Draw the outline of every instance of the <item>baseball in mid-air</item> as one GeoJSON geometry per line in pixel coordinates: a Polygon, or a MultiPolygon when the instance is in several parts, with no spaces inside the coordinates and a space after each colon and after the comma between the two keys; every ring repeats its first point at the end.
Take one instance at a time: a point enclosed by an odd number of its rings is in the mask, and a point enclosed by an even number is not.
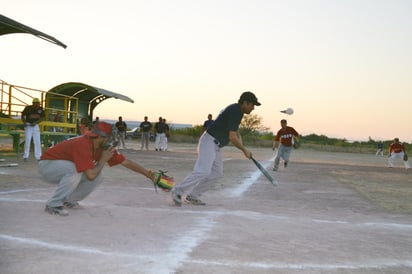
{"type": "Polygon", "coordinates": [[[291,108],[287,108],[286,110],[279,111],[282,113],[289,114],[287,115],[292,115],[294,112],[295,111],[291,108]]]}

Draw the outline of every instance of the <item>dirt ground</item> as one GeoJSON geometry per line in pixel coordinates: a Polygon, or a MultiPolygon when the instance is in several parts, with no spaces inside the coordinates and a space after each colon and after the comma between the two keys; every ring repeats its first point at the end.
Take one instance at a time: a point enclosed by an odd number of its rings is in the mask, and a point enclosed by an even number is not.
{"type": "MultiPolygon", "coordinates": [[[[412,183],[412,172],[399,168],[388,169],[385,158],[372,155],[318,152],[302,149],[294,151],[288,168],[281,167],[278,172],[269,171],[280,182],[277,187],[272,186],[250,161],[243,158],[243,154],[230,146],[224,149],[224,178],[202,197],[207,206],[184,205],[180,208],[173,206],[169,193],[161,192],[155,193],[152,185],[147,179],[122,167],[105,168],[105,182],[82,203],[82,209],[70,210],[67,217],[49,215],[43,211],[46,200],[52,195],[56,186],[43,182],[37,171],[37,162],[32,158],[26,163],[14,156],[3,157],[7,162],[19,162],[19,167],[0,167],[0,274],[47,273],[111,273],[308,273],[412,273],[412,215],[390,211],[368,199],[348,182],[358,180],[365,183],[393,178],[399,181],[412,183]]],[[[197,155],[195,145],[170,143],[168,152],[140,151],[136,142],[129,141],[127,150],[120,150],[129,158],[148,168],[168,170],[178,183],[191,171],[197,155]]],[[[274,155],[270,149],[251,148],[252,154],[271,171],[274,155]]]]}

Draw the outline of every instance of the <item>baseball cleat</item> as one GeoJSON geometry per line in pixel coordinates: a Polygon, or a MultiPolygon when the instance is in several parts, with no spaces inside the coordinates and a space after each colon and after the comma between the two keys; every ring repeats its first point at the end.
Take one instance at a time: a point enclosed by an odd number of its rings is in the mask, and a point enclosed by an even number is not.
{"type": "Polygon", "coordinates": [[[68,216],[69,214],[67,210],[65,210],[63,206],[55,207],[46,206],[45,208],[45,212],[47,212],[52,215],[68,216]]]}
{"type": "Polygon", "coordinates": [[[187,195],[185,198],[185,202],[189,204],[196,205],[206,205],[206,203],[197,198],[192,197],[191,195],[187,195]]]}
{"type": "Polygon", "coordinates": [[[178,194],[173,190],[171,191],[172,193],[172,198],[176,206],[180,206],[182,205],[181,196],[182,195],[178,194]]]}
{"type": "Polygon", "coordinates": [[[83,207],[77,202],[64,202],[63,205],[65,208],[74,209],[79,209],[83,207]]]}

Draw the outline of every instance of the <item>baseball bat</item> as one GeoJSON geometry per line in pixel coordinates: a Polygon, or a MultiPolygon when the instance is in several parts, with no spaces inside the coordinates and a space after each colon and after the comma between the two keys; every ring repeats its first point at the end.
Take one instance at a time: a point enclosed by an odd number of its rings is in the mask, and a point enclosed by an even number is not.
{"type": "Polygon", "coordinates": [[[268,172],[261,164],[252,157],[251,158],[251,159],[258,168],[263,174],[272,184],[276,186],[278,183],[268,172]]]}
{"type": "Polygon", "coordinates": [[[17,163],[11,163],[7,164],[0,164],[0,167],[17,167],[20,165],[17,163]]]}

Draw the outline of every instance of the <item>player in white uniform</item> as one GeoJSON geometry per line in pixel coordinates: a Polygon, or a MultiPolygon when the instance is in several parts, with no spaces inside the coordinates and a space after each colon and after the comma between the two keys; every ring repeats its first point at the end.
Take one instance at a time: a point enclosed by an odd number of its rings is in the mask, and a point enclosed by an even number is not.
{"type": "Polygon", "coordinates": [[[29,156],[30,150],[31,139],[33,138],[34,148],[34,152],[35,158],[39,161],[42,153],[41,144],[39,123],[44,120],[45,114],[44,110],[40,105],[40,101],[38,98],[34,98],[31,105],[25,107],[23,111],[21,116],[21,120],[23,121],[25,133],[25,139],[24,152],[23,157],[24,161],[27,161],[29,156]]]}

